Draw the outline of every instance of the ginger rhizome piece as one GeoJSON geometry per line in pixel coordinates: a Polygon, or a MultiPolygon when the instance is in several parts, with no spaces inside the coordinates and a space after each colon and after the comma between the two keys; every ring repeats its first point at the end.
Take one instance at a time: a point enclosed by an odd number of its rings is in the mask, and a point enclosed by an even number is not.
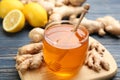
{"type": "Polygon", "coordinates": [[[44,29],[40,28],[33,28],[29,33],[28,37],[29,35],[29,37],[32,41],[33,42],[37,43],[38,42],[42,41],[44,33],[44,29]]]}
{"type": "Polygon", "coordinates": [[[63,6],[59,7],[55,7],[52,11],[51,15],[49,17],[49,22],[54,21],[60,21],[65,17],[75,16],[76,17],[80,14],[85,10],[84,5],[83,7],[77,6],[79,7],[67,6],[63,6]]]}
{"type": "Polygon", "coordinates": [[[18,49],[19,54],[35,54],[39,52],[42,48],[42,43],[31,43],[33,44],[28,44],[23,46],[19,48],[18,49]]]}
{"type": "MultiPolygon", "coordinates": [[[[97,21],[91,20],[89,20],[85,18],[84,17],[81,23],[81,25],[83,25],[89,32],[89,34],[96,33],[97,33],[101,36],[105,35],[106,33],[104,29],[104,27],[105,27],[103,23],[97,21]]],[[[79,19],[77,18],[75,18],[71,17],[70,20],[72,22],[75,24],[77,24],[77,23],[79,19]]]]}
{"type": "Polygon", "coordinates": [[[69,3],[74,6],[80,6],[87,0],[68,0],[69,3]]]}
{"type": "Polygon", "coordinates": [[[42,50],[42,43],[31,43],[33,44],[28,44],[23,46],[18,49],[18,52],[16,58],[15,56],[16,62],[16,69],[21,71],[25,71],[29,69],[35,69],[40,67],[43,59],[42,55],[43,57],[42,50]]]}
{"type": "Polygon", "coordinates": [[[108,71],[109,71],[110,67],[109,68],[109,64],[110,63],[106,62],[107,61],[103,58],[105,53],[105,48],[104,48],[101,46],[100,45],[98,42],[93,42],[95,41],[91,42],[90,43],[88,53],[88,54],[85,64],[90,68],[97,72],[100,72],[102,68],[103,69],[104,69],[108,71]]]}
{"type": "MultiPolygon", "coordinates": [[[[90,20],[86,18],[83,19],[81,23],[81,25],[82,25],[88,30],[90,34],[94,33],[98,33],[100,36],[104,36],[106,33],[107,32],[111,34],[116,36],[120,36],[120,22],[111,16],[107,16],[99,18],[98,18],[95,20],[90,20]]],[[[70,17],[70,21],[76,24],[77,23],[79,19],[75,17],[70,17]]]]}
{"type": "Polygon", "coordinates": [[[98,18],[97,21],[102,22],[105,26],[105,31],[107,31],[107,32],[112,34],[118,36],[120,35],[120,22],[111,16],[104,16],[106,17],[98,18]]]}

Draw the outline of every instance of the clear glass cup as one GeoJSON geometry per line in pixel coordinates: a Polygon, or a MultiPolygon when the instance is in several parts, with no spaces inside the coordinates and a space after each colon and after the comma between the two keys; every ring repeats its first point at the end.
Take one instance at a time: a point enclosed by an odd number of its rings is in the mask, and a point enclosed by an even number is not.
{"type": "Polygon", "coordinates": [[[74,32],[73,30],[75,26],[74,24],[68,21],[61,21],[59,22],[52,22],[47,25],[44,33],[43,48],[43,53],[44,59],[46,63],[48,68],[54,73],[57,75],[62,76],[70,76],[77,72],[84,64],[86,58],[88,47],[88,43],[89,35],[88,31],[83,27],[81,26],[77,29],[78,30],[74,32]]]}

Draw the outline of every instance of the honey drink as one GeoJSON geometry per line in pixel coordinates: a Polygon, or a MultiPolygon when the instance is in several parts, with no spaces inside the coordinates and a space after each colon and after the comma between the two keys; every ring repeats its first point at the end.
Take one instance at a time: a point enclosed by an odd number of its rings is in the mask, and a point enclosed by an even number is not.
{"type": "Polygon", "coordinates": [[[57,25],[53,25],[45,30],[43,44],[44,59],[49,69],[55,73],[56,74],[60,76],[70,76],[78,70],[83,66],[86,58],[86,55],[88,47],[88,33],[86,29],[82,27],[81,27],[74,32],[73,29],[74,29],[74,25],[70,24],[55,24],[57,25]]]}

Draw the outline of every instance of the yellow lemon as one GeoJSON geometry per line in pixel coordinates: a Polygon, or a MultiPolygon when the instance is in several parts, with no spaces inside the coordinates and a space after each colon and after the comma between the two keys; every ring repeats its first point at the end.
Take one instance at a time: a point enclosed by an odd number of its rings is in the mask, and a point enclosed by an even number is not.
{"type": "Polygon", "coordinates": [[[14,9],[18,9],[21,10],[25,7],[24,6],[19,0],[2,0],[0,3],[0,18],[4,18],[5,16],[5,14],[6,16],[8,12],[14,9]]]}
{"type": "Polygon", "coordinates": [[[13,10],[11,11],[7,14],[3,20],[3,29],[7,32],[11,32],[12,33],[20,31],[24,26],[25,22],[25,18],[23,13],[19,10],[13,10]]]}
{"type": "Polygon", "coordinates": [[[32,2],[27,4],[24,6],[23,12],[29,24],[34,27],[39,27],[44,26],[47,22],[47,12],[46,11],[42,6],[37,3],[32,2]]]}

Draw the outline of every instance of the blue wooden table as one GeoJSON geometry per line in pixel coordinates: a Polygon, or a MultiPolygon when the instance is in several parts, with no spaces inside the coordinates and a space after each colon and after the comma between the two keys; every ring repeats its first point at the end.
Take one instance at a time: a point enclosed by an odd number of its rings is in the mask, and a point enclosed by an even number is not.
{"type": "MultiPolygon", "coordinates": [[[[20,32],[15,34],[11,34],[4,32],[4,31],[2,27],[2,19],[0,19],[0,80],[20,80],[19,76],[15,68],[15,60],[12,58],[16,55],[17,49],[17,48],[25,44],[29,43],[28,33],[30,30],[30,28],[26,27],[20,32]]],[[[120,20],[120,0],[87,0],[87,4],[88,2],[91,6],[91,7],[88,14],[85,16],[89,19],[95,20],[96,18],[101,17],[108,15],[112,16],[119,20],[120,20]]],[[[112,79],[115,80],[120,80],[120,38],[115,37],[108,34],[103,37],[98,36],[97,34],[90,35],[93,37],[97,40],[101,42],[108,50],[113,56],[115,59],[117,63],[118,67],[118,71],[114,78],[112,79]]]]}

